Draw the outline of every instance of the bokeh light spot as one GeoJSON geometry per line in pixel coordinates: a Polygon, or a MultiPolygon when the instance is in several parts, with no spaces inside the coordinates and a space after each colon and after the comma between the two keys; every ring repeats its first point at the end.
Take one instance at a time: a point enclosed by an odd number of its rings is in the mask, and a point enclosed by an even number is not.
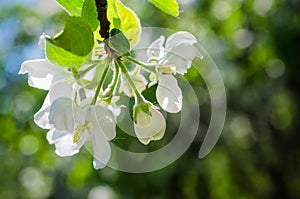
{"type": "Polygon", "coordinates": [[[255,0],[253,6],[254,11],[258,14],[260,15],[264,15],[268,13],[271,8],[273,4],[273,0],[255,0]]]}
{"type": "Polygon", "coordinates": [[[98,186],[93,188],[92,188],[89,193],[88,198],[89,199],[112,199],[116,198],[115,194],[113,190],[113,189],[108,186],[98,186]]]}
{"type": "Polygon", "coordinates": [[[21,171],[19,175],[19,180],[22,186],[26,189],[29,196],[29,198],[36,198],[38,199],[47,198],[50,193],[52,188],[51,183],[51,181],[42,174],[42,172],[35,168],[31,167],[27,167],[22,170],[21,171]]]}
{"type": "Polygon", "coordinates": [[[224,20],[228,18],[231,15],[232,9],[231,5],[226,1],[217,1],[213,4],[212,11],[213,13],[216,18],[220,20],[224,20]]]}
{"type": "Polygon", "coordinates": [[[244,49],[242,48],[246,48],[248,47],[253,43],[254,37],[253,33],[248,30],[244,29],[240,29],[235,32],[234,37],[235,45],[239,48],[244,49]]]}
{"type": "Polygon", "coordinates": [[[283,75],[285,70],[285,64],[279,59],[273,59],[271,60],[267,63],[267,64],[265,68],[267,75],[272,78],[277,78],[283,75]]]}
{"type": "Polygon", "coordinates": [[[19,147],[22,154],[23,153],[25,155],[31,155],[37,152],[39,148],[39,141],[35,136],[31,135],[26,135],[22,137],[19,143],[19,147]]]}

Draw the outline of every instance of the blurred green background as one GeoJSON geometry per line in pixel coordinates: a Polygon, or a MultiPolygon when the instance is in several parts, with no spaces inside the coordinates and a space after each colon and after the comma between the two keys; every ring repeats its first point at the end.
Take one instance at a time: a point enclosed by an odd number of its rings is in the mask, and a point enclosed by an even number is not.
{"type": "MultiPolygon", "coordinates": [[[[251,199],[296,199],[300,198],[300,124],[299,120],[300,84],[300,0],[179,0],[182,12],[179,18],[174,18],[161,12],[144,0],[123,0],[123,2],[137,12],[144,26],[163,27],[178,30],[186,30],[192,32],[202,43],[215,61],[223,75],[228,96],[228,108],[225,126],[219,142],[208,156],[201,160],[197,157],[204,135],[199,133],[192,145],[184,155],[174,163],[161,170],[144,174],[131,174],[120,172],[107,168],[97,171],[92,168],[92,156],[84,148],[78,155],[68,158],[60,158],[55,155],[54,147],[48,144],[45,136],[47,131],[38,128],[33,122],[33,115],[40,107],[47,92],[28,87],[26,77],[16,75],[23,60],[43,58],[43,53],[37,46],[39,36],[44,32],[52,36],[62,28],[66,15],[54,0],[0,0],[0,7],[0,177],[0,198],[87,198],[92,199],[113,198],[191,198],[230,199],[234,198],[251,199]]],[[[201,114],[200,128],[202,133],[206,131],[210,116],[210,104],[206,88],[200,76],[190,72],[187,77],[198,92],[198,98],[204,102],[200,104],[201,114]]]]}

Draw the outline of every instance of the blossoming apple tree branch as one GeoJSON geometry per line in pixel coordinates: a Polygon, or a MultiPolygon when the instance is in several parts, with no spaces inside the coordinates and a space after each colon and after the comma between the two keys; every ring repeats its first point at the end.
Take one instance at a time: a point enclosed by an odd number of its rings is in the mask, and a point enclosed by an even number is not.
{"type": "MultiPolygon", "coordinates": [[[[55,145],[57,155],[64,157],[76,154],[85,143],[92,142],[94,153],[94,159],[93,164],[96,169],[103,168],[110,160],[111,152],[110,142],[116,138],[117,119],[126,106],[118,99],[125,96],[133,98],[135,102],[131,112],[132,121],[135,134],[138,140],[146,145],[153,141],[161,140],[164,136],[167,127],[166,122],[161,110],[171,113],[177,113],[181,111],[183,94],[174,74],[184,75],[190,67],[195,57],[203,58],[196,46],[197,40],[191,33],[183,31],[177,32],[166,38],[162,36],[153,41],[144,54],[149,58],[145,63],[134,57],[132,51],[139,42],[141,35],[141,25],[140,20],[134,12],[119,0],[77,0],[71,1],[57,0],[69,15],[63,30],[52,38],[44,34],[40,37],[40,48],[45,51],[46,58],[26,61],[21,65],[20,74],[28,74],[28,84],[33,87],[49,91],[41,108],[34,116],[35,123],[40,127],[48,130],[47,137],[48,142],[55,145]],[[145,99],[142,92],[157,84],[155,95],[158,105],[145,99]]],[[[179,14],[179,8],[176,0],[159,1],[155,0],[148,1],[163,11],[175,17],[179,14]]]]}

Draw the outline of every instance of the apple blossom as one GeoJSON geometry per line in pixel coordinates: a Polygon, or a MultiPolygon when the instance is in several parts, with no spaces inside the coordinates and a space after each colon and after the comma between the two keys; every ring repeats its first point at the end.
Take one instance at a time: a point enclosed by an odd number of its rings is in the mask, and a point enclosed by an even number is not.
{"type": "Polygon", "coordinates": [[[150,45],[147,51],[148,58],[150,63],[154,63],[156,65],[156,69],[155,73],[158,77],[158,86],[156,94],[156,97],[161,107],[168,112],[173,113],[179,112],[182,108],[182,93],[180,88],[177,83],[177,80],[171,75],[177,73],[182,74],[186,73],[188,68],[190,68],[192,62],[195,57],[203,58],[198,49],[193,45],[197,43],[196,38],[191,34],[187,32],[182,31],[173,34],[167,38],[165,48],[163,45],[165,41],[165,37],[161,36],[150,45]]]}
{"type": "Polygon", "coordinates": [[[103,168],[106,165],[110,158],[111,152],[109,141],[113,139],[116,134],[115,127],[116,123],[114,113],[106,107],[98,105],[92,105],[81,108],[74,104],[71,99],[62,97],[56,99],[50,107],[49,122],[53,126],[48,133],[47,138],[50,144],[55,144],[57,155],[64,157],[65,156],[71,156],[79,152],[79,150],[85,142],[92,141],[94,152],[94,162],[93,162],[95,169],[103,168]]]}
{"type": "MultiPolygon", "coordinates": [[[[157,107],[145,99],[141,92],[157,82],[156,98],[161,108],[171,113],[178,113],[182,108],[182,92],[173,74],[185,74],[190,67],[194,57],[203,57],[194,45],[198,41],[188,32],[178,32],[168,38],[164,47],[165,38],[161,36],[151,44],[147,51],[149,64],[144,64],[130,57],[130,53],[120,53],[114,54],[114,50],[120,50],[117,41],[109,41],[114,48],[108,54],[105,48],[105,44],[101,43],[94,48],[86,61],[79,66],[65,67],[54,64],[47,59],[40,59],[25,61],[21,66],[19,74],[28,74],[28,84],[33,87],[48,91],[42,106],[34,116],[35,124],[44,129],[48,129],[47,138],[49,144],[54,144],[56,154],[62,157],[71,156],[79,152],[81,147],[87,142],[92,142],[94,153],[94,159],[93,164],[96,169],[103,168],[109,161],[111,154],[110,141],[116,137],[116,117],[120,115],[121,108],[126,106],[117,104],[122,93],[128,97],[134,97],[135,103],[133,107],[133,124],[136,137],[142,144],[147,145],[152,141],[162,140],[166,130],[166,120],[157,107]],[[135,64],[133,70],[129,72],[127,63],[124,59],[135,64]],[[151,73],[149,80],[145,78],[142,68],[151,73]],[[111,79],[106,77],[112,75],[111,79]]],[[[42,34],[38,45],[45,51],[48,36],[42,34]]],[[[124,42],[128,51],[129,44],[124,35],[118,39],[124,42]]]]}
{"type": "MultiPolygon", "coordinates": [[[[145,77],[141,74],[140,73],[139,67],[137,67],[137,69],[128,73],[139,92],[142,92],[147,89],[146,88],[148,82],[145,77]]],[[[121,85],[119,90],[120,94],[122,92],[129,97],[133,97],[134,95],[134,93],[127,79],[123,76],[121,76],[121,85]]]]}

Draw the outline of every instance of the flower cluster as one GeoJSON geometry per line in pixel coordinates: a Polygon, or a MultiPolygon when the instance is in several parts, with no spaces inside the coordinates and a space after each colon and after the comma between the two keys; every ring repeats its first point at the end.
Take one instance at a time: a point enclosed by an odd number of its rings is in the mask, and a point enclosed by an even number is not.
{"type": "MultiPolygon", "coordinates": [[[[110,141],[116,137],[116,119],[124,105],[118,103],[119,95],[134,97],[135,102],[132,115],[135,134],[139,141],[146,145],[152,141],[159,140],[163,137],[166,129],[166,121],[160,110],[159,106],[167,112],[176,113],[182,109],[182,92],[174,75],[186,73],[195,57],[203,57],[194,45],[197,41],[189,32],[177,32],[166,39],[162,36],[154,41],[147,49],[148,63],[142,62],[125,53],[121,56],[113,53],[105,53],[104,48],[101,44],[94,49],[91,58],[79,67],[63,67],[52,63],[46,59],[41,59],[25,61],[22,65],[19,74],[28,74],[28,84],[33,87],[49,91],[41,108],[34,116],[35,124],[44,129],[48,129],[47,138],[48,142],[55,145],[57,156],[71,156],[79,152],[80,148],[87,142],[92,142],[94,153],[94,169],[103,168],[109,161],[111,154],[110,141]],[[156,97],[159,107],[143,98],[142,92],[153,84],[157,84],[156,97]],[[134,66],[134,70],[129,71],[128,63],[134,66]],[[108,78],[108,74],[112,74],[112,78],[108,78]]],[[[40,38],[40,47],[45,49],[45,35],[40,38]]]]}

